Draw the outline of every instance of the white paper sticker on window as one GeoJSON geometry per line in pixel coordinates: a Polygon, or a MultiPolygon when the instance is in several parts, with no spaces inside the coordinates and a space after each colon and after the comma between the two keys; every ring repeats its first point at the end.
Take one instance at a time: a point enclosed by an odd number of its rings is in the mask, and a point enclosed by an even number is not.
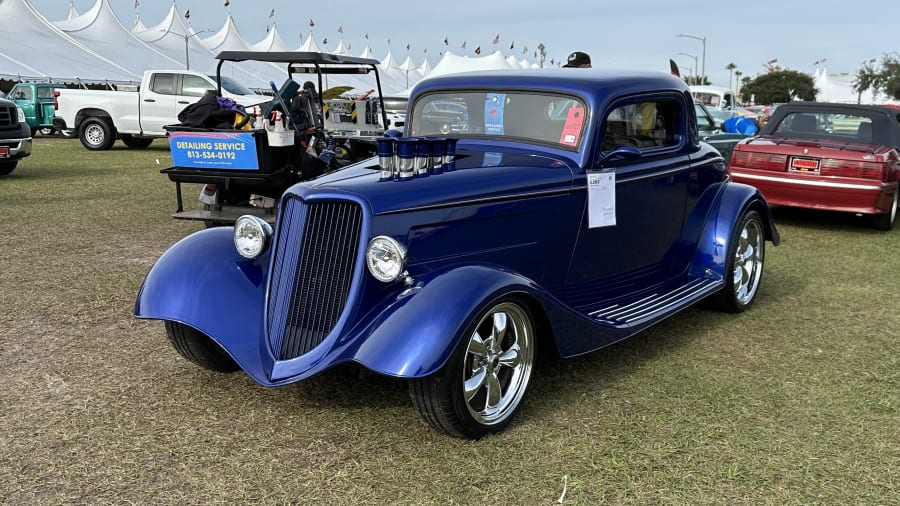
{"type": "Polygon", "coordinates": [[[612,226],[616,225],[615,179],[615,171],[607,171],[605,172],[590,172],[587,174],[588,184],[588,222],[589,228],[595,228],[612,226]]]}

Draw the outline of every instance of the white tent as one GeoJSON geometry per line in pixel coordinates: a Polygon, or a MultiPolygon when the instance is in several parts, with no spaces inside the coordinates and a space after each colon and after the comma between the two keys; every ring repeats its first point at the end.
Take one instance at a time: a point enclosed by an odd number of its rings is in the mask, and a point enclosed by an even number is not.
{"type": "Polygon", "coordinates": [[[274,23],[272,27],[267,33],[265,38],[258,42],[250,46],[250,49],[254,51],[274,51],[279,52],[290,51],[290,48],[287,47],[280,36],[274,23]]]}
{"type": "Polygon", "coordinates": [[[96,52],[120,64],[136,75],[141,75],[146,68],[178,68],[180,63],[158,51],[134,36],[119,20],[111,8],[108,0],[97,0],[93,6],[82,14],[65,20],[54,22],[54,25],[71,37],[96,52]]]}
{"type": "Polygon", "coordinates": [[[51,79],[56,81],[73,82],[79,81],[90,82],[135,82],[141,77],[124,66],[99,54],[59,29],[37,11],[28,0],[0,0],[0,16],[4,29],[3,43],[0,47],[0,76],[11,78],[51,79]]]}
{"type": "Polygon", "coordinates": [[[314,38],[313,33],[310,33],[306,41],[301,44],[297,51],[306,52],[321,52],[321,50],[316,43],[314,38]]]}
{"type": "Polygon", "coordinates": [[[512,65],[499,49],[490,55],[482,57],[476,57],[460,56],[450,51],[446,52],[442,58],[425,78],[454,73],[483,70],[491,70],[520,68],[518,64],[512,65]]]}
{"type": "Polygon", "coordinates": [[[820,102],[849,103],[854,103],[870,104],[892,102],[882,95],[877,94],[872,89],[860,94],[853,89],[853,83],[856,76],[849,74],[834,74],[828,75],[826,67],[817,68],[814,77],[814,86],[818,91],[816,100],[820,102]]]}

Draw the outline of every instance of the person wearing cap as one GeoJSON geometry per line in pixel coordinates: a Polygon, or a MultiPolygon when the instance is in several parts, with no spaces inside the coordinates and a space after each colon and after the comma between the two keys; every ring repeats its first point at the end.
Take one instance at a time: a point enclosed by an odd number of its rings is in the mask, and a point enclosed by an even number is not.
{"type": "Polygon", "coordinates": [[[562,68],[591,68],[591,59],[588,54],[583,52],[575,51],[570,54],[567,59],[567,63],[562,68]]]}

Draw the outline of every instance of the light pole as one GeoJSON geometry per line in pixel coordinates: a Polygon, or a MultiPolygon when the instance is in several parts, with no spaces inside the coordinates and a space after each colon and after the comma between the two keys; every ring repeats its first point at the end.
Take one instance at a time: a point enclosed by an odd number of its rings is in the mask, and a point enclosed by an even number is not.
{"type": "Polygon", "coordinates": [[[181,34],[164,29],[160,30],[160,31],[173,34],[183,38],[185,47],[185,58],[186,70],[190,70],[189,61],[189,48],[188,43],[189,39],[195,36],[212,31],[210,30],[204,30],[199,32],[195,32],[190,34],[181,34]]]}
{"type": "MultiPolygon", "coordinates": [[[[698,57],[694,55],[682,52],[677,53],[677,55],[683,55],[694,59],[694,64],[693,69],[696,71],[694,72],[699,71],[698,61],[698,57]]],[[[694,84],[702,84],[698,82],[694,84]]]]}
{"type": "Polygon", "coordinates": [[[675,37],[682,37],[691,38],[702,42],[702,63],[700,81],[701,85],[705,80],[705,71],[706,49],[706,40],[705,36],[701,37],[685,34],[679,34],[675,37]]]}

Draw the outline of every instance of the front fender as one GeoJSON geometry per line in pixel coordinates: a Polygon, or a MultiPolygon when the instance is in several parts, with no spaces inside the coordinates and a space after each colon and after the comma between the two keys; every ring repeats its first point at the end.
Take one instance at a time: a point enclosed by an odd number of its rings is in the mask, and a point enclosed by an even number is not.
{"type": "Polygon", "coordinates": [[[758,211],[763,219],[767,239],[777,246],[780,242],[780,237],[775,226],[774,220],[763,196],[756,188],[745,184],[729,182],[725,184],[712,208],[697,245],[692,263],[691,274],[704,277],[716,276],[724,278],[727,259],[728,245],[733,230],[745,211],[752,209],[758,211]]]}
{"type": "Polygon", "coordinates": [[[522,292],[535,296],[541,291],[532,281],[518,274],[495,267],[477,265],[453,268],[429,274],[427,278],[420,279],[375,318],[362,332],[353,359],[369,369],[387,375],[405,378],[425,377],[437,371],[444,365],[463,336],[464,331],[488,304],[503,294],[522,292]]]}
{"type": "Polygon", "coordinates": [[[159,258],[146,277],[135,302],[134,315],[138,318],[181,322],[209,336],[213,336],[247,373],[256,378],[266,378],[261,366],[260,338],[263,326],[263,306],[265,299],[265,281],[268,270],[268,252],[253,261],[240,257],[233,244],[233,233],[231,227],[218,227],[200,231],[186,237],[174,245],[159,258]]]}

